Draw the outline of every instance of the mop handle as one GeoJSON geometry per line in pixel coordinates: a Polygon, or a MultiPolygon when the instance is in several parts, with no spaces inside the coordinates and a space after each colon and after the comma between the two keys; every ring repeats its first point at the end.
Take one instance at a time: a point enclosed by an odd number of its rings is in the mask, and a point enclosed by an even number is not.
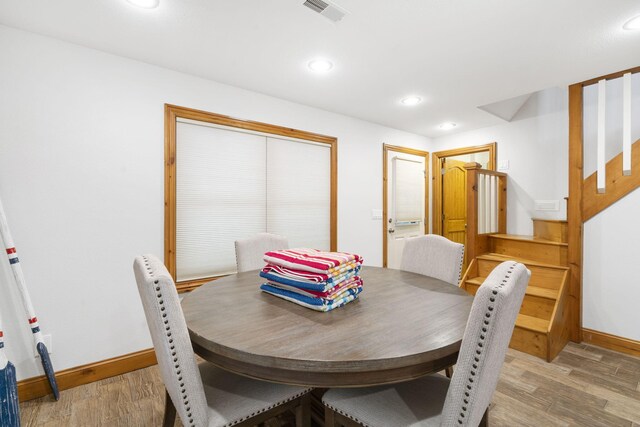
{"type": "Polygon", "coordinates": [[[0,315],[0,370],[5,369],[9,361],[8,360],[5,354],[4,349],[4,333],[2,327],[2,320],[0,315]]]}
{"type": "Polygon", "coordinates": [[[26,287],[24,276],[20,264],[17,252],[12,239],[8,226],[3,206],[0,199],[0,235],[4,243],[13,274],[18,285],[23,304],[28,315],[28,322],[36,342],[43,342],[43,338],[41,333],[36,315],[31,302],[30,296],[26,287]]]}

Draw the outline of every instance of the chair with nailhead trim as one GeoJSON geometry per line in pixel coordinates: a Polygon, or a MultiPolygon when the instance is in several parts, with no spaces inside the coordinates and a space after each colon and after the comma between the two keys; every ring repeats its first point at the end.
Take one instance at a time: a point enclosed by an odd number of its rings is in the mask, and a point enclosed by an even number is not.
{"type": "Polygon", "coordinates": [[[462,267],[464,259],[464,245],[453,242],[446,238],[438,235],[430,234],[422,236],[406,239],[401,259],[401,264],[400,269],[406,271],[436,278],[456,286],[459,284],[462,267]]]}
{"type": "Polygon", "coordinates": [[[342,425],[387,426],[470,426],[487,425],[488,407],[496,387],[503,362],[530,276],[530,271],[522,264],[508,260],[496,267],[480,287],[474,299],[462,342],[456,369],[451,379],[435,374],[399,384],[356,389],[331,389],[322,397],[325,408],[325,426],[330,427],[342,425]]]}
{"type": "Polygon", "coordinates": [[[176,410],[184,426],[189,427],[246,425],[255,425],[289,410],[296,411],[296,425],[310,426],[309,388],[290,386],[249,379],[218,368],[207,362],[197,364],[175,284],[163,263],[155,255],[136,256],[133,266],[140,296],[166,391],[164,426],[174,426],[176,410]]]}
{"type": "Polygon", "coordinates": [[[235,246],[236,260],[238,273],[254,270],[261,269],[265,264],[263,257],[266,252],[276,250],[288,249],[288,240],[284,237],[268,233],[260,233],[249,238],[237,240],[235,242],[235,246]]]}

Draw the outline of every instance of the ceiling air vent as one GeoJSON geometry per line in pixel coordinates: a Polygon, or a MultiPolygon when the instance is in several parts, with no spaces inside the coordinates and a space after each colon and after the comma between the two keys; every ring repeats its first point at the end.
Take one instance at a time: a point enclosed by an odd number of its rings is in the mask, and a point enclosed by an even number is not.
{"type": "Polygon", "coordinates": [[[338,22],[345,16],[347,12],[343,9],[336,5],[322,0],[307,0],[302,4],[305,6],[319,14],[334,22],[338,22]]]}

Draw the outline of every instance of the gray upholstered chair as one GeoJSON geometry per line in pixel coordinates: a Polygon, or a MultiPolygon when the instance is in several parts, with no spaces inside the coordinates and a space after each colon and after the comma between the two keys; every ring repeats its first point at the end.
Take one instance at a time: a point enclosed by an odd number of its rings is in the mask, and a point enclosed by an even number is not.
{"type": "Polygon", "coordinates": [[[296,410],[296,424],[306,426],[310,424],[309,389],[305,388],[275,384],[249,379],[220,369],[209,363],[197,363],[190,340],[187,327],[173,279],[161,261],[152,255],[137,256],[133,265],[139,292],[154,346],[162,378],[167,392],[164,425],[173,427],[176,410],[184,426],[191,427],[243,425],[255,425],[290,409],[296,410]]]}
{"type": "Polygon", "coordinates": [[[464,245],[453,242],[439,235],[430,234],[424,236],[409,238],[405,243],[402,255],[400,269],[406,271],[433,277],[454,285],[458,285],[464,260],[464,245]]]}
{"type": "Polygon", "coordinates": [[[395,426],[471,426],[486,425],[488,407],[497,384],[501,368],[531,273],[523,264],[507,261],[495,268],[479,289],[475,297],[462,342],[455,373],[451,379],[438,375],[431,375],[400,384],[357,389],[331,389],[322,397],[325,408],[325,426],[330,427],[337,425],[395,426]]]}
{"type": "Polygon", "coordinates": [[[265,265],[263,258],[264,253],[274,250],[288,249],[288,243],[287,238],[268,233],[260,233],[252,237],[235,241],[235,246],[237,269],[239,273],[242,272],[260,269],[265,265]]]}

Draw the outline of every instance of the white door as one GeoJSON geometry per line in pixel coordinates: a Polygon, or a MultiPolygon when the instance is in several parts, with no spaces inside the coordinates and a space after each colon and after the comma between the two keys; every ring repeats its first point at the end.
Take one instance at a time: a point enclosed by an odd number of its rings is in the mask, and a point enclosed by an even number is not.
{"type": "Polygon", "coordinates": [[[387,186],[387,245],[387,268],[400,269],[400,262],[405,240],[410,237],[423,235],[425,231],[425,157],[392,151],[388,151],[387,168],[388,173],[387,186]]]}

